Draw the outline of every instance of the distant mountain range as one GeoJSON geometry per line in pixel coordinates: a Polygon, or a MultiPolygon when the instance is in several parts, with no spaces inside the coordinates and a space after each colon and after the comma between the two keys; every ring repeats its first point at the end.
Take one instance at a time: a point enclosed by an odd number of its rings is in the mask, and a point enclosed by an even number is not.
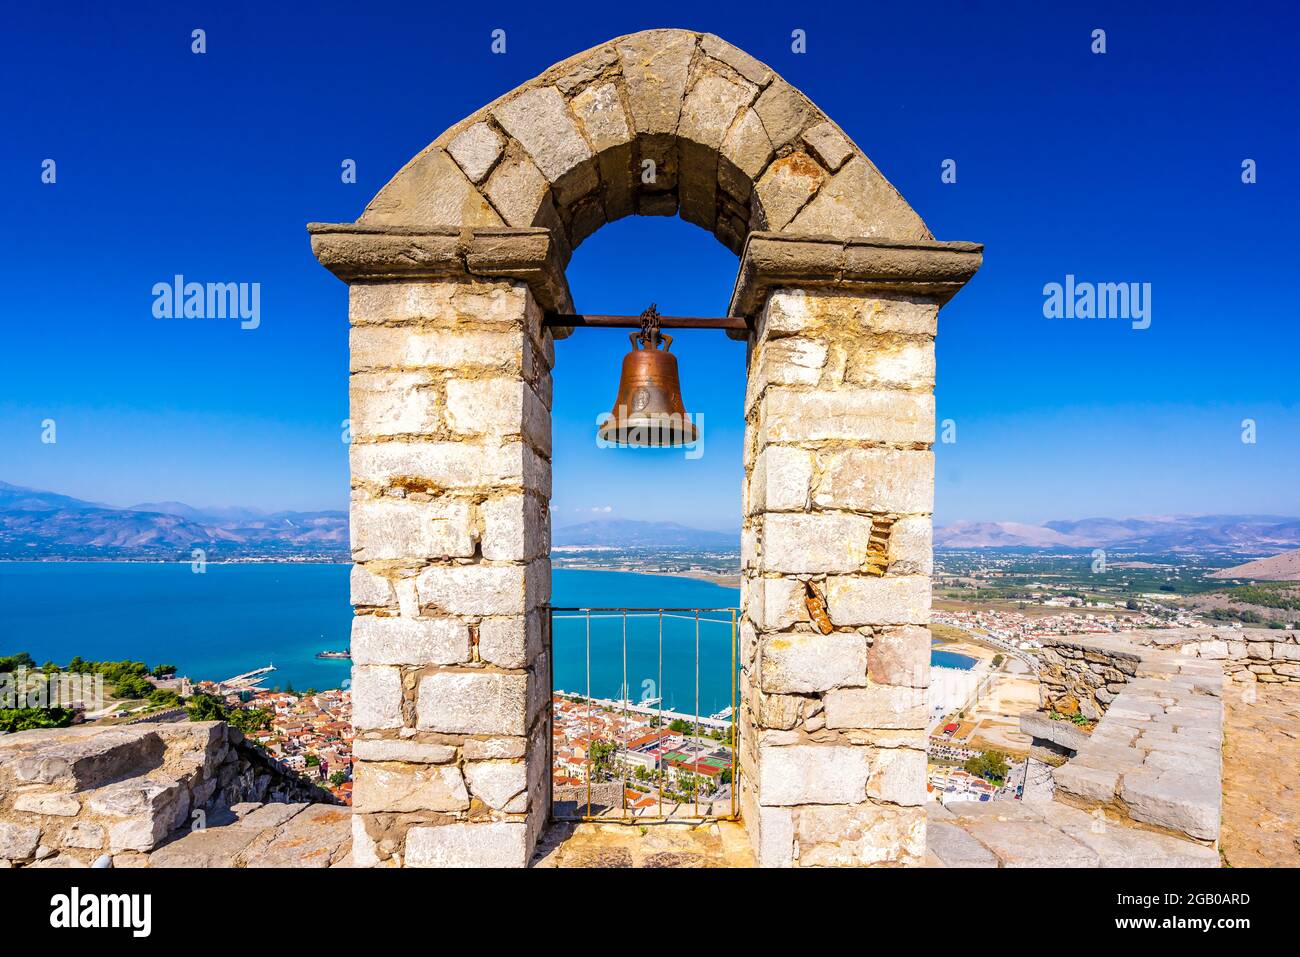
{"type": "Polygon", "coordinates": [[[1255,553],[1300,547],[1300,518],[1264,515],[1174,515],[1120,519],[1092,518],[1075,521],[1053,521],[1037,524],[1002,522],[958,522],[934,529],[935,546],[949,548],[1026,548],[1049,549],[1114,548],[1147,551],[1215,551],[1255,553]]]}
{"type": "Polygon", "coordinates": [[[246,557],[312,557],[344,559],[348,556],[348,523],[346,511],[295,512],[287,511],[269,513],[247,508],[197,508],[178,502],[148,503],[122,508],[0,482],[0,558],[189,558],[192,548],[205,548],[210,559],[246,557]]]}
{"type": "MultiPolygon", "coordinates": [[[[125,508],[91,502],[57,493],[21,487],[0,481],[0,558],[188,558],[193,547],[204,547],[212,559],[244,557],[311,557],[348,560],[348,517],[346,511],[268,512],[242,507],[199,508],[175,501],[142,503],[125,508]]],[[[1300,548],[1300,518],[1265,515],[1175,515],[1120,519],[1100,518],[1032,524],[1007,522],[958,522],[934,529],[935,546],[953,549],[1026,548],[1048,550],[1106,548],[1153,552],[1176,551],[1214,551],[1256,555],[1300,548]]],[[[702,530],[671,522],[606,519],[556,528],[552,535],[553,545],[563,547],[667,548],[713,550],[737,550],[739,533],[702,530]]]]}
{"type": "Polygon", "coordinates": [[[593,521],[554,529],[552,535],[552,546],[586,547],[614,547],[637,548],[641,547],[697,549],[739,549],[739,534],[696,529],[676,523],[619,519],[593,521]]]}

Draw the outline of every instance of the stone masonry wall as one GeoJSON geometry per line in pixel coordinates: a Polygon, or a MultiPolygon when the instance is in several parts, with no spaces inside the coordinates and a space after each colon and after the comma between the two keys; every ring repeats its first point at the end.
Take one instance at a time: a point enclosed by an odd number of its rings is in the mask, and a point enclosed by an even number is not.
{"type": "Polygon", "coordinates": [[[1276,683],[1300,682],[1300,631],[1261,628],[1210,627],[1206,628],[1166,629],[1132,632],[1128,636],[1131,640],[1154,648],[1176,651],[1181,654],[1222,663],[1225,675],[1232,681],[1276,683]]]}
{"type": "Polygon", "coordinates": [[[1138,672],[1142,657],[1137,647],[1118,638],[1069,637],[1047,637],[1040,655],[1040,706],[1045,710],[1067,715],[1078,714],[1095,721],[1104,714],[1108,706],[1138,672]]]}
{"type": "Polygon", "coordinates": [[[523,866],[546,819],[549,672],[543,606],[549,599],[550,401],[554,348],[539,307],[523,282],[463,280],[352,284],[350,288],[352,550],[354,741],[354,862],[359,866],[523,866]]]}
{"type": "Polygon", "coordinates": [[[922,299],[845,291],[774,289],[750,341],[742,544],[741,808],[761,866],[919,865],[925,855],[926,697],[929,669],[934,352],[937,304],[922,299]]]}
{"type": "Polygon", "coordinates": [[[106,854],[112,856],[114,867],[139,866],[146,855],[180,832],[202,827],[241,802],[331,802],[329,793],[285,769],[223,722],[177,722],[122,726],[90,724],[63,729],[39,729],[0,736],[0,867],[57,859],[85,866],[106,854]]]}

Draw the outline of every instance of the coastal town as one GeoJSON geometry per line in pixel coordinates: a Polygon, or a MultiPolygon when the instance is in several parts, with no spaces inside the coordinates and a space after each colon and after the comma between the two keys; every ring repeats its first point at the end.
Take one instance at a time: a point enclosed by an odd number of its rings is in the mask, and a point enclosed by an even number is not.
{"type": "Polygon", "coordinates": [[[201,681],[194,684],[195,692],[218,696],[227,707],[265,716],[264,727],[253,727],[244,733],[247,738],[260,746],[281,765],[329,791],[340,804],[351,805],[352,743],[351,690],[339,689],[301,693],[245,687],[229,690],[224,683],[201,681]]]}
{"type": "Polygon", "coordinates": [[[560,691],[553,694],[553,778],[557,804],[570,803],[579,816],[717,816],[731,813],[731,788],[734,772],[730,717],[699,718],[659,710],[650,703],[636,704],[593,699],[560,691]],[[599,809],[591,800],[588,786],[621,782],[621,788],[601,788],[599,809]]]}

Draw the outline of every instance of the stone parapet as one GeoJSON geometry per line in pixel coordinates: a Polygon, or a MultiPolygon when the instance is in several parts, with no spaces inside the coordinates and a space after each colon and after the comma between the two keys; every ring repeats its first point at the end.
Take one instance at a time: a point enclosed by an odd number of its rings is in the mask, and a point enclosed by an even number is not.
{"type": "Polygon", "coordinates": [[[0,736],[0,861],[41,866],[86,866],[107,854],[117,866],[138,865],[145,855],[181,835],[217,822],[231,807],[246,802],[331,802],[329,793],[279,766],[222,721],[157,723],[123,726],[86,725],[65,729],[42,729],[0,736]]]}
{"type": "Polygon", "coordinates": [[[1226,676],[1231,681],[1277,683],[1300,682],[1300,630],[1285,629],[1224,627],[1145,630],[1126,633],[1126,638],[1145,647],[1177,652],[1182,655],[1220,663],[1226,676]]]}

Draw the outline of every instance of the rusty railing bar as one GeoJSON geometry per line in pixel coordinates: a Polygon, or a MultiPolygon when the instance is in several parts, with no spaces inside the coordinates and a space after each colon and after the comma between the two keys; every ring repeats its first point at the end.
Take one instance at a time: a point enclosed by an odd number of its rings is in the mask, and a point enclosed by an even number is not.
{"type": "MultiPolygon", "coordinates": [[[[543,321],[545,327],[625,328],[639,329],[643,323],[640,315],[566,314],[547,312],[543,321]]],[[[661,328],[690,329],[714,329],[732,331],[747,331],[749,327],[747,320],[740,316],[706,317],[680,316],[658,316],[658,323],[661,328]]]]}

